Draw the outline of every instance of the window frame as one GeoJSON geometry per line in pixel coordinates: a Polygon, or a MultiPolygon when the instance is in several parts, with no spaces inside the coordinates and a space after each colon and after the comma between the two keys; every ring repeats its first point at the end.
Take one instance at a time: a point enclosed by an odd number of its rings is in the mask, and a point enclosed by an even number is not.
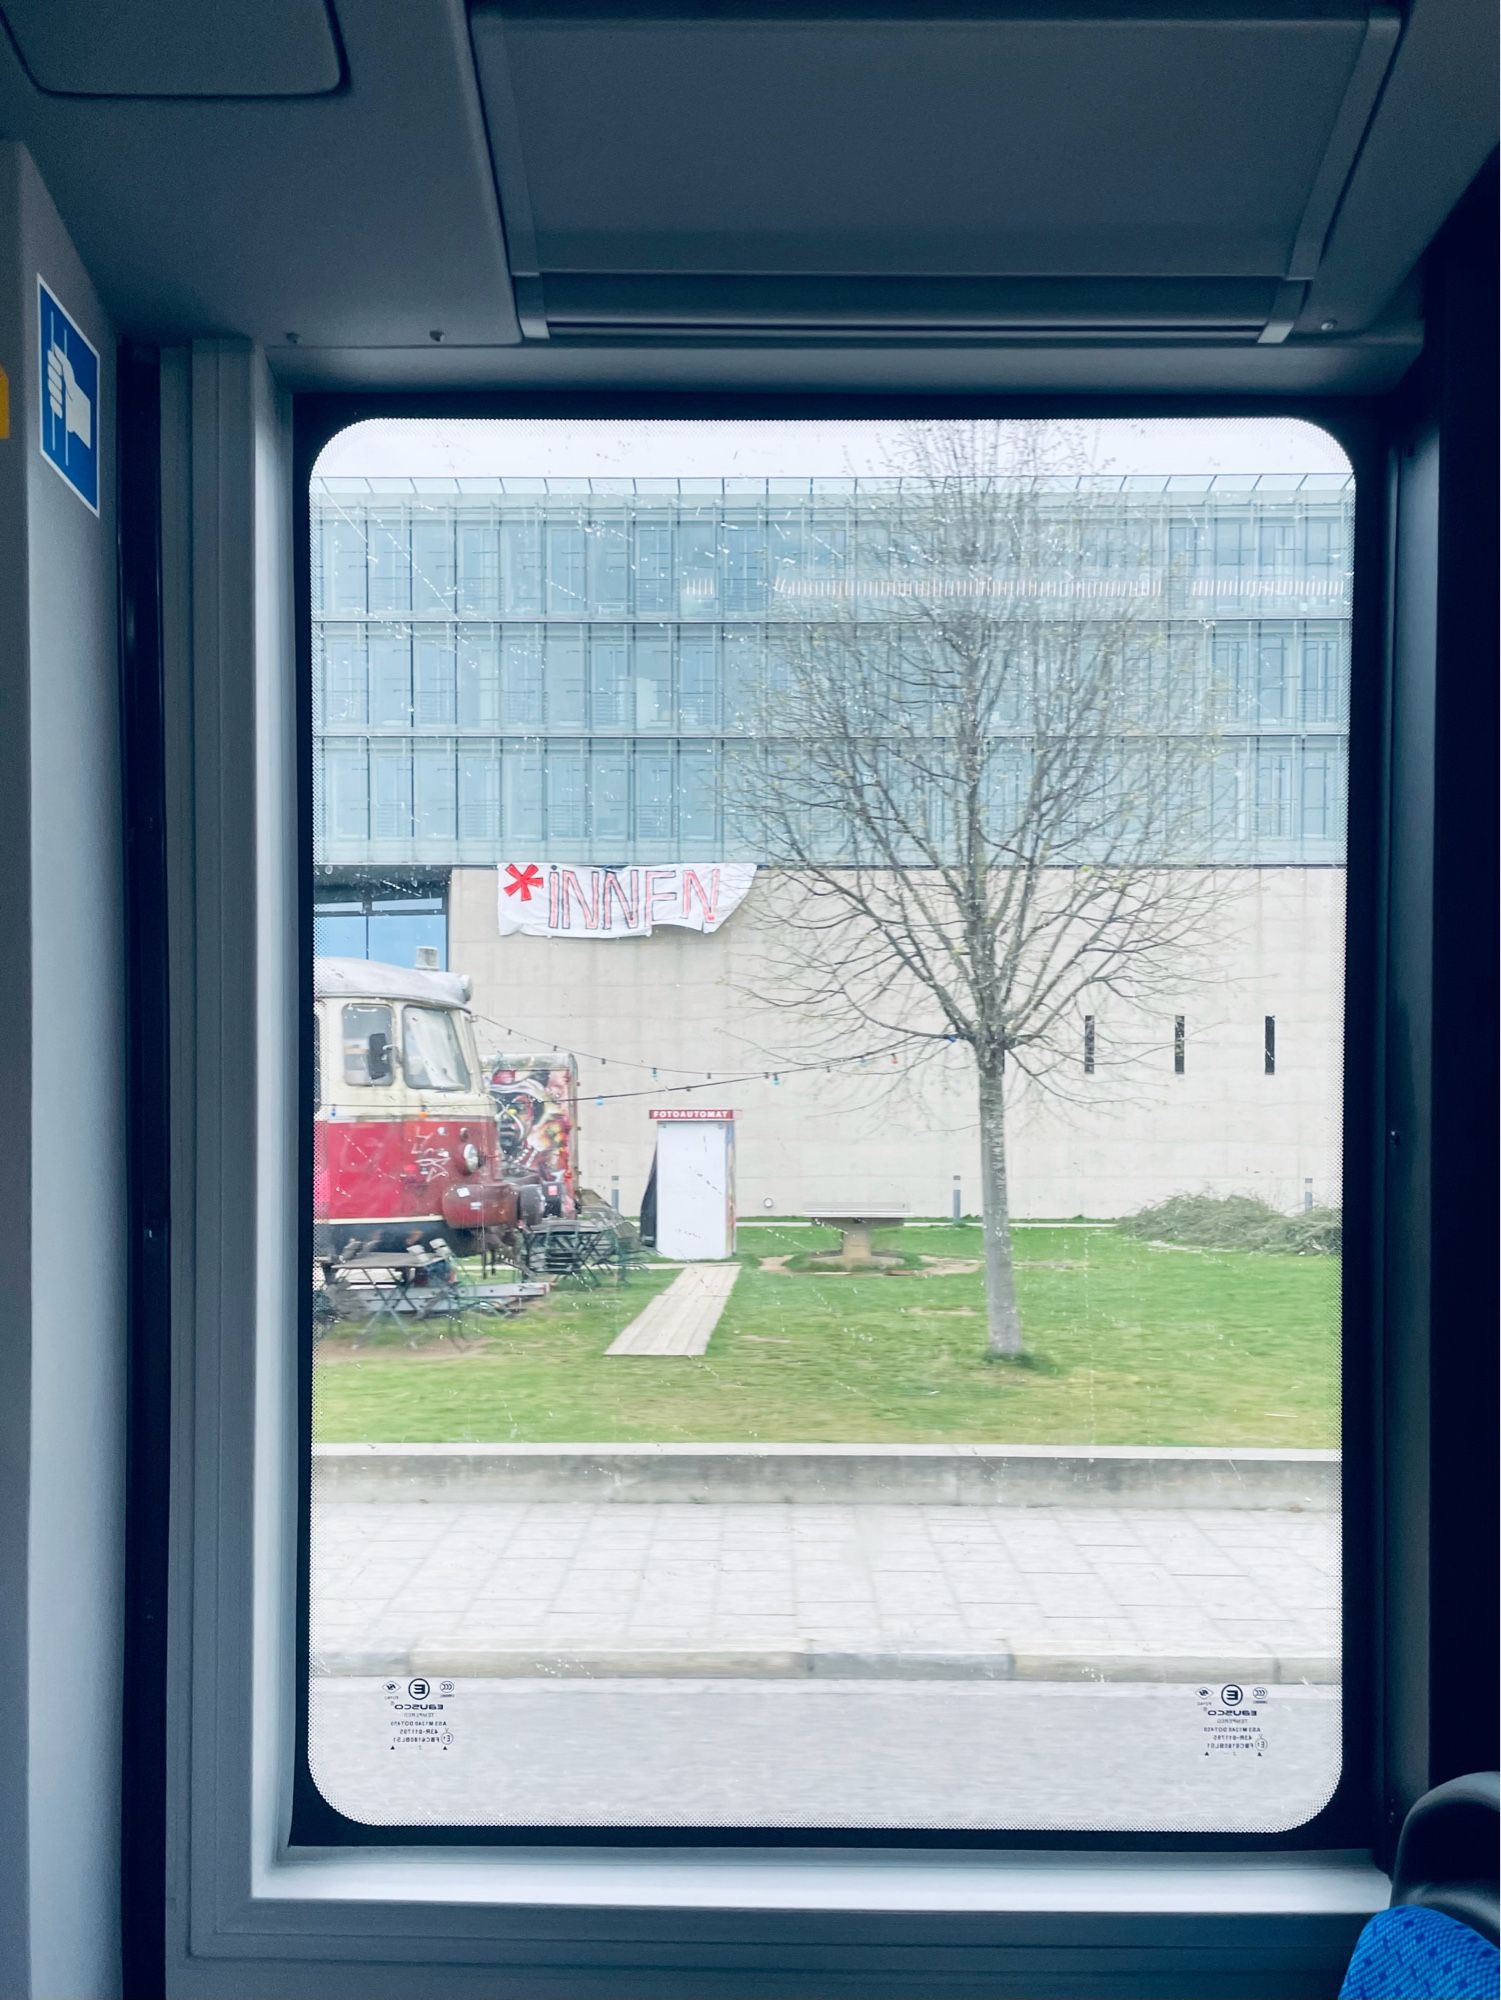
{"type": "MultiPolygon", "coordinates": [[[[291,1826],[293,1773],[305,1767],[298,1684],[306,1651],[307,1353],[288,1355],[283,1330],[302,1312],[310,1244],[308,1090],[312,882],[307,478],[319,449],[341,427],[369,416],[829,416],[1039,413],[1014,399],[396,395],[280,397],[260,356],[238,343],[205,343],[163,373],[164,466],[190,437],[191,475],[165,495],[168,686],[185,701],[169,728],[169,779],[194,778],[172,826],[173,999],[189,985],[175,1055],[174,1260],[175,1500],[171,1543],[182,1574],[173,1619],[169,1779],[189,1810],[170,1835],[169,1870],[186,1891],[178,1937],[194,1997],[258,1992],[268,1958],[305,1964],[292,1990],[324,1993],[337,1960],[359,1968],[347,1992],[403,1994],[417,1962],[432,1995],[492,1991],[498,1965],[594,1971],[650,1963],[652,1992],[706,1993],[703,1968],[738,1964],[811,1982],[832,1963],[926,1979],[984,1964],[1027,1988],[1034,1972],[1100,1963],[1100,1953],[1160,1947],[1180,1973],[1154,1991],[1230,1992],[1251,1963],[1264,1971],[1332,1965],[1385,1886],[1368,1856],[1384,1828],[1380,1713],[1373,1698],[1380,1448],[1372,1338],[1344,1344],[1345,1761],[1334,1803],[1291,1836],[872,1834],[802,1828],[713,1839],[707,1830],[498,1831],[354,1828],[356,1843],[334,1847],[330,1827],[291,1826]],[[245,906],[219,886],[253,883],[254,939],[237,943],[245,906]],[[256,1225],[226,1232],[219,1220],[239,1212],[256,1225]],[[255,1357],[237,1382],[230,1356],[255,1357]]],[[[1340,439],[1357,474],[1353,677],[1369,692],[1352,711],[1350,835],[1350,990],[1381,980],[1386,699],[1384,442],[1377,412],[1357,403],[1052,398],[1047,415],[1307,417],[1340,439]]],[[[1368,1109],[1345,1133],[1347,1202],[1374,1218],[1384,1075],[1375,1013],[1346,1022],[1346,1101],[1368,1109]]],[[[1345,1272],[1345,1323],[1379,1330],[1373,1228],[1358,1226],[1360,1243],[1345,1272]]]]}
{"type": "MultiPolygon", "coordinates": [[[[306,1680],[300,1684],[291,1836],[294,1845],[612,1847],[649,1840],[671,1848],[760,1849],[827,1844],[853,1849],[1182,1851],[1265,1852],[1355,1846],[1369,1839],[1367,1802],[1359,1797],[1357,1744],[1368,1739],[1371,1709],[1358,1662],[1369,1654],[1371,1597],[1347,1561],[1342,1590],[1342,1777],[1331,1800],[1307,1823],[1285,1834],[1127,1833],[818,1828],[531,1828],[511,1826],[366,1826],[340,1813],[320,1795],[308,1769],[306,1680]]],[[[748,397],[691,399],[630,395],[602,398],[550,394],[536,397],[399,395],[298,398],[294,414],[293,559],[296,584],[298,763],[310,770],[315,750],[312,721],[311,476],[323,445],[347,426],[375,416],[453,418],[544,416],[729,417],[765,414],[770,400],[779,416],[1017,415],[1006,399],[964,398],[941,408],[904,399],[900,409],[871,397],[799,399],[748,397]]],[[[1352,591],[1351,684],[1362,691],[1362,717],[1350,716],[1351,817],[1347,869],[1352,906],[1359,892],[1374,905],[1376,853],[1358,850],[1354,799],[1377,775],[1373,768],[1354,776],[1358,741],[1369,757],[1377,738],[1367,724],[1380,707],[1382,686],[1374,620],[1368,615],[1379,602],[1379,556],[1367,575],[1358,566],[1352,591]]],[[[1355,478],[1355,546],[1369,555],[1379,547],[1373,524],[1381,490],[1368,422],[1348,406],[1244,407],[1234,413],[1303,418],[1326,430],[1347,452],[1355,478]]],[[[311,1422],[311,1302],[300,1306],[298,1658],[307,1661],[311,1422]]],[[[1370,1134],[1346,1120],[1344,1166],[1349,1264],[1368,1260],[1375,1237],[1360,1212],[1370,1213],[1357,1161],[1369,1158],[1370,1134]]],[[[1357,1358],[1366,1345],[1352,1334],[1348,1280],[1342,1335],[1342,1438],[1368,1415],[1367,1395],[1357,1358]]],[[[1130,414],[1185,417],[1226,413],[1206,405],[1159,401],[1135,403],[1130,414]]],[[[311,1241],[311,1132],[301,1146],[304,1230],[311,1241]]],[[[306,883],[314,879],[310,815],[303,813],[299,864],[306,883]]],[[[1358,979],[1347,940],[1346,993],[1370,990],[1358,979]]],[[[1063,399],[1039,413],[1066,418],[1084,413],[1063,399]]],[[[1254,620],[1246,638],[1249,656],[1259,657],[1259,625],[1254,620]]],[[[1182,1035],[1175,1032],[1173,1070],[1183,1075],[1182,1035]]],[[[1242,541],[1254,550],[1255,523],[1242,523],[1242,541]]],[[[1347,1455],[1342,1507],[1352,1507],[1347,1455]]],[[[840,515],[844,541],[854,541],[850,522],[840,515]]],[[[1353,1101],[1347,1049],[1345,1100],[1353,1101]]],[[[553,744],[560,751],[575,741],[571,734],[553,744]]]]}

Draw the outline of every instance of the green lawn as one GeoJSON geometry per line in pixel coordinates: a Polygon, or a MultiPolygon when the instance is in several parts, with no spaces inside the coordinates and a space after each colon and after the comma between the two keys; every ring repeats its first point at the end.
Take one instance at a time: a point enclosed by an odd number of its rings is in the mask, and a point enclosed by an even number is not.
{"type": "MultiPolygon", "coordinates": [[[[1157,1250],[1109,1230],[1034,1228],[1017,1233],[1018,1285],[1033,1366],[988,1367],[980,1276],[780,1275],[747,1263],[704,1358],[603,1358],[611,1339],[675,1273],[640,1270],[623,1289],[557,1293],[516,1321],[486,1323],[467,1353],[325,1343],[315,1373],[315,1427],[320,1440],[412,1442],[586,1441],[940,1441],[1328,1447],[1338,1442],[1338,1261],[1322,1257],[1157,1250]]],[[[979,1229],[963,1226],[894,1232],[886,1241],[931,1257],[978,1256],[979,1229]]],[[[828,1232],[792,1228],[742,1231],[741,1258],[814,1248],[828,1232]]]]}

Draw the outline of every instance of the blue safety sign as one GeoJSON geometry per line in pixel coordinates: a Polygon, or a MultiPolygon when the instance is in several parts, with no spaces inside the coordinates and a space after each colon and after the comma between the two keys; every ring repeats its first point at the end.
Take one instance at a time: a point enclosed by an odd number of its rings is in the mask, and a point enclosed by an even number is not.
{"type": "Polygon", "coordinates": [[[42,280],[38,278],[40,406],[40,439],[42,455],[95,514],[99,514],[100,374],[98,353],[42,280]]]}

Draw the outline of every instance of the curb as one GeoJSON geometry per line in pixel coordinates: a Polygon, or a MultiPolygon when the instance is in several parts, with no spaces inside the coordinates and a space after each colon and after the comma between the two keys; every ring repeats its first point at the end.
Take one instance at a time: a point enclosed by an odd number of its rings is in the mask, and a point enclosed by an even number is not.
{"type": "Polygon", "coordinates": [[[356,1444],[315,1444],[312,1455],[315,1502],[585,1502],[705,1504],[915,1504],[1245,1510],[1335,1511],[1340,1503],[1339,1453],[1254,1449],[952,1445],[722,1444],[356,1444]]]}
{"type": "Polygon", "coordinates": [[[408,1674],[482,1680],[730,1679],[847,1681],[1093,1683],[1175,1683],[1223,1680],[1231,1671],[1241,1680],[1283,1685],[1338,1686],[1341,1676],[1338,1655],[1238,1655],[1229,1664],[1223,1655],[1187,1651],[1146,1653],[1103,1648],[1089,1654],[1049,1651],[834,1650],[781,1645],[765,1649],[567,1649],[435,1648],[418,1646],[402,1651],[314,1648],[310,1664],[314,1677],[343,1679],[408,1674]]]}

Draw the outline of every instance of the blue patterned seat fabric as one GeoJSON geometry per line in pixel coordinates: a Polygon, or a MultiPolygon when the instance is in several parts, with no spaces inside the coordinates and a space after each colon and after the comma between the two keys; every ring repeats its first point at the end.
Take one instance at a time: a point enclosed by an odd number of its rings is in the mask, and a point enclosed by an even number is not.
{"type": "Polygon", "coordinates": [[[1339,2000],[1498,2000],[1501,1961],[1497,1948],[1470,1927],[1436,1911],[1414,1906],[1395,1906],[1373,1917],[1360,1934],[1339,2000]]]}

